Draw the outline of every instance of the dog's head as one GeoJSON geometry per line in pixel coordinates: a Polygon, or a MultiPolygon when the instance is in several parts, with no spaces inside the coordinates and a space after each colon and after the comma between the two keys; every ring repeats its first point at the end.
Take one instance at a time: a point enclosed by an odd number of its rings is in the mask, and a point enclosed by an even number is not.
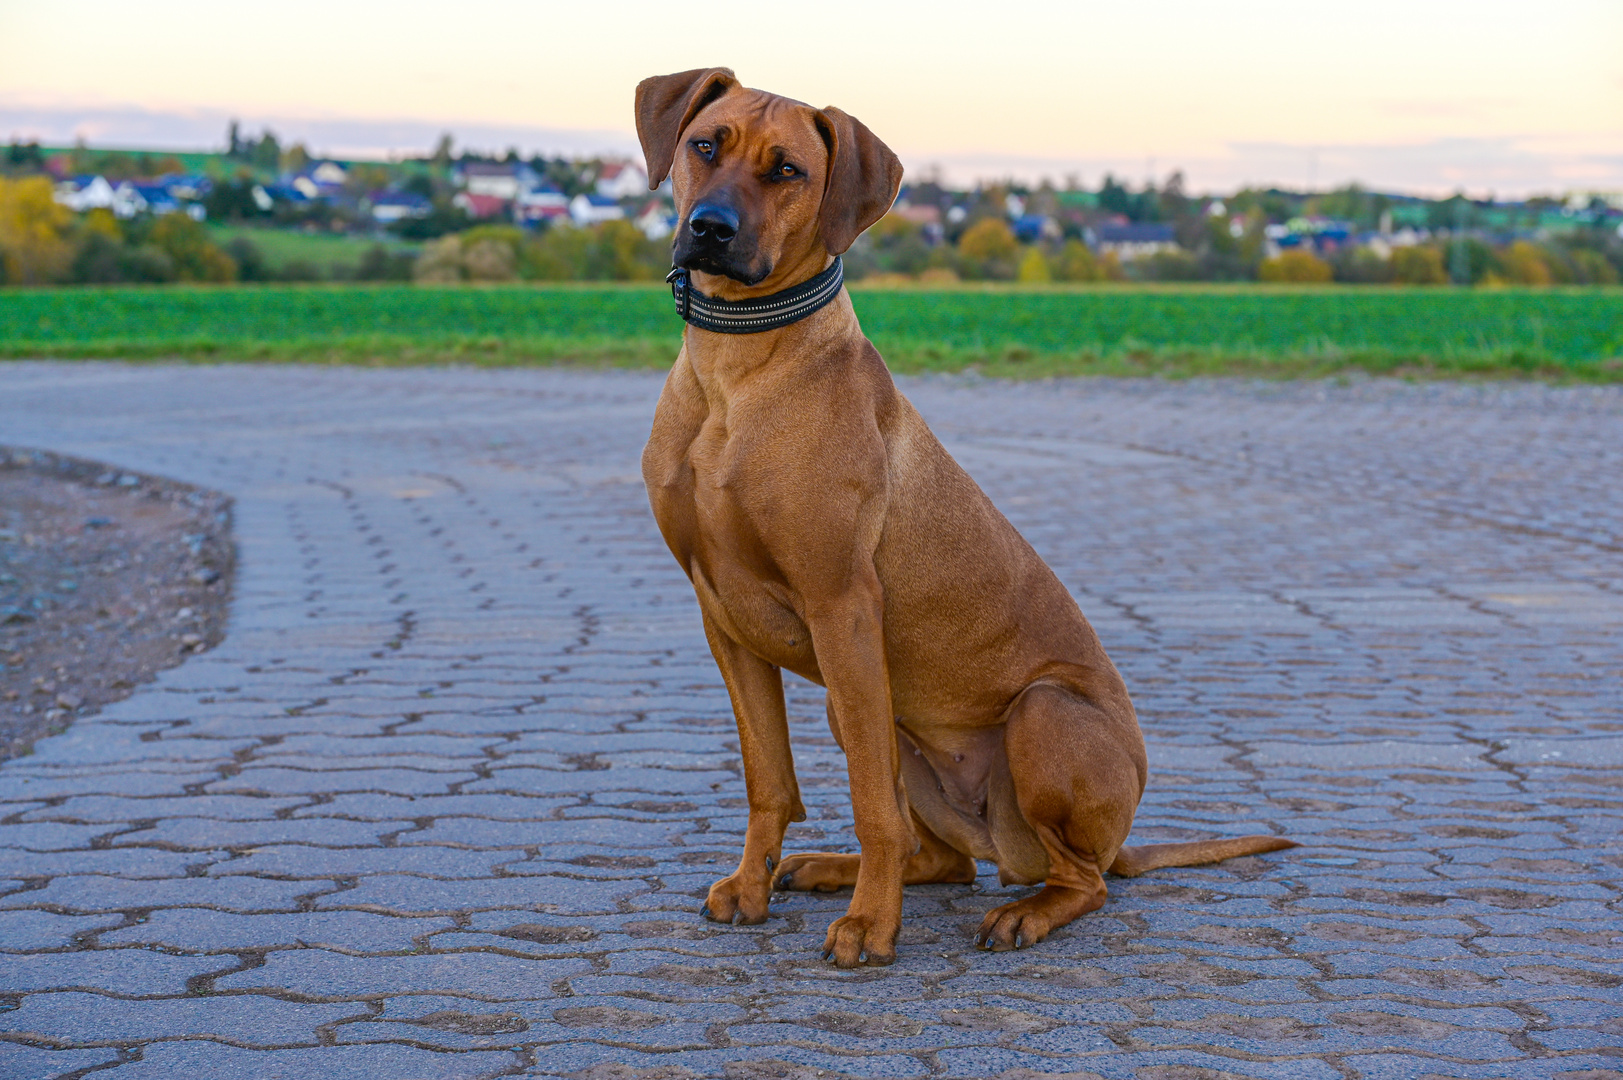
{"type": "Polygon", "coordinates": [[[843,253],[858,235],[888,211],[899,189],[903,169],[895,155],[861,123],[835,107],[819,110],[794,100],[742,87],[727,68],[693,70],[644,80],[636,90],[636,121],[651,187],[671,176],[679,221],[672,254],[675,265],[757,286],[780,270],[789,274],[804,266],[820,271],[827,256],[843,253]]]}

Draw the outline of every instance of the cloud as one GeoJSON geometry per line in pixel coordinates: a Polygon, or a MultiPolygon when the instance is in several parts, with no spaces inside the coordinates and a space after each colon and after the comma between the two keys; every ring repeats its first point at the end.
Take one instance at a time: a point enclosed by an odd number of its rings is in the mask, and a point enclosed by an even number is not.
{"type": "Polygon", "coordinates": [[[912,176],[934,169],[953,182],[1010,178],[1030,180],[1078,175],[1091,187],[1106,172],[1136,184],[1152,175],[1160,183],[1176,168],[1185,174],[1187,191],[1227,191],[1243,186],[1277,186],[1292,190],[1327,189],[1352,182],[1383,190],[1421,194],[1448,194],[1462,188],[1474,195],[1520,196],[1537,192],[1559,192],[1573,188],[1623,190],[1623,153],[1587,144],[1545,139],[1506,137],[1498,138],[1447,138],[1415,143],[1310,145],[1278,142],[1240,142],[1227,144],[1217,153],[1147,157],[1025,157],[991,154],[933,154],[900,152],[912,176]]]}
{"type": "MultiPolygon", "coordinates": [[[[1181,155],[1166,152],[1154,158],[1037,156],[973,151],[934,153],[897,148],[912,179],[935,172],[953,184],[1002,179],[1063,181],[1073,174],[1091,188],[1108,172],[1137,185],[1152,176],[1160,183],[1175,169],[1183,170],[1190,191],[1227,191],[1243,185],[1328,189],[1354,180],[1374,189],[1443,195],[1462,188],[1474,195],[1512,196],[1579,189],[1623,190],[1623,139],[1601,142],[1542,136],[1504,136],[1380,144],[1337,143],[1233,142],[1213,151],[1181,155]]],[[[444,132],[451,132],[457,146],[501,153],[512,146],[525,154],[639,156],[638,144],[630,131],[573,129],[467,122],[446,123],[408,118],[276,115],[241,117],[245,132],[256,133],[269,126],[285,142],[302,141],[315,153],[361,158],[428,153],[444,132]]],[[[93,145],[170,150],[208,150],[222,147],[231,115],[221,110],[158,110],[129,106],[88,106],[0,103],[0,137],[36,138],[51,145],[68,145],[80,136],[93,145]]]]}
{"type": "MultiPolygon", "coordinates": [[[[631,133],[611,130],[577,130],[480,123],[446,123],[405,118],[376,119],[336,116],[272,116],[239,116],[245,134],[272,129],[284,144],[301,140],[314,153],[343,157],[381,158],[393,155],[430,153],[443,133],[452,133],[457,146],[502,153],[512,146],[525,154],[538,153],[567,156],[601,154],[629,156],[640,152],[631,133]]],[[[231,115],[217,110],[162,111],[130,106],[96,107],[0,105],[0,136],[39,140],[48,145],[69,145],[82,136],[90,144],[106,147],[201,151],[222,149],[231,115]]]]}

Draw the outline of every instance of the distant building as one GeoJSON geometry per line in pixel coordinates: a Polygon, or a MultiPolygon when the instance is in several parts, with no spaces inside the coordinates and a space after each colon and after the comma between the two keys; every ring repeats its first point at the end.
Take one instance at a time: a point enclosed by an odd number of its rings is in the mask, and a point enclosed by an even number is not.
{"type": "Polygon", "coordinates": [[[463,191],[454,196],[452,202],[453,206],[461,209],[471,217],[478,219],[489,219],[509,216],[512,205],[512,200],[489,194],[479,194],[468,191],[463,191]]]}
{"type": "Polygon", "coordinates": [[[520,192],[514,202],[514,217],[517,222],[526,225],[536,225],[552,222],[569,217],[570,200],[561,191],[549,185],[542,184],[520,192]]]}
{"type": "Polygon", "coordinates": [[[655,199],[650,201],[634,222],[649,240],[656,241],[669,236],[675,229],[676,219],[674,214],[662,200],[655,199]]]}
{"type": "Polygon", "coordinates": [[[1124,262],[1158,253],[1178,250],[1174,227],[1164,223],[1100,224],[1089,230],[1086,238],[1090,246],[1099,252],[1114,254],[1124,262]]]}
{"type": "Polygon", "coordinates": [[[1064,234],[1061,226],[1053,218],[1038,214],[1023,214],[1011,220],[1011,228],[1017,239],[1023,243],[1033,243],[1044,239],[1057,240],[1064,234]]]}
{"type": "Polygon", "coordinates": [[[569,204],[570,217],[576,225],[583,226],[624,219],[626,213],[616,200],[605,196],[593,194],[582,194],[574,197],[569,204]]]}
{"type": "Polygon", "coordinates": [[[428,216],[432,209],[431,201],[418,193],[402,191],[384,191],[373,194],[369,199],[369,214],[376,223],[387,225],[410,219],[418,219],[428,216]]]}
{"type": "Polygon", "coordinates": [[[913,204],[905,200],[899,200],[892,206],[890,213],[919,226],[940,225],[942,218],[939,206],[924,204],[913,204]]]}
{"type": "Polygon", "coordinates": [[[115,201],[114,187],[103,176],[81,176],[61,181],[55,186],[54,201],[76,212],[83,213],[93,209],[112,209],[115,201]]]}
{"type": "Polygon", "coordinates": [[[608,163],[601,168],[595,183],[595,190],[598,195],[617,200],[637,197],[649,191],[647,174],[641,167],[631,163],[608,163]]]}
{"type": "Polygon", "coordinates": [[[283,185],[296,191],[307,200],[332,199],[343,194],[348,175],[345,169],[335,162],[324,161],[311,164],[298,173],[283,181],[283,185]]]}
{"type": "Polygon", "coordinates": [[[456,165],[452,171],[452,181],[469,195],[492,197],[510,202],[516,199],[522,191],[537,186],[541,179],[531,167],[521,162],[467,162],[456,165]]]}

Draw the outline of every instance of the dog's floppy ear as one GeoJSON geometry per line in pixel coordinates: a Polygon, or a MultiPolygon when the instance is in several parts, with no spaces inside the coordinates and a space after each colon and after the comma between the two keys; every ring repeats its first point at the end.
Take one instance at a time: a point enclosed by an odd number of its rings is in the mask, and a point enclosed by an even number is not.
{"type": "Polygon", "coordinates": [[[700,110],[739,84],[731,69],[718,67],[697,69],[645,79],[637,85],[635,96],[636,128],[646,162],[650,189],[656,189],[669,174],[675,157],[677,142],[683,130],[700,110]]]}
{"type": "Polygon", "coordinates": [[[831,107],[817,113],[817,123],[829,151],[829,167],[820,219],[821,236],[828,251],[835,256],[846,251],[860,234],[889,210],[899,191],[903,170],[897,156],[863,124],[839,109],[831,107]]]}

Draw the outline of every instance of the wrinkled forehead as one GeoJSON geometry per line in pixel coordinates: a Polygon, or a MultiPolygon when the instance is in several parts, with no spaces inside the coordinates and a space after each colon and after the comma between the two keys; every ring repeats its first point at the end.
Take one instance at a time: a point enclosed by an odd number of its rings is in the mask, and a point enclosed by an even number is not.
{"type": "Polygon", "coordinates": [[[724,150],[733,150],[732,140],[749,155],[761,157],[779,149],[802,159],[799,163],[804,169],[826,161],[828,147],[815,121],[816,111],[805,103],[770,93],[746,89],[724,95],[697,113],[684,133],[685,138],[692,139],[725,131],[724,150]]]}

